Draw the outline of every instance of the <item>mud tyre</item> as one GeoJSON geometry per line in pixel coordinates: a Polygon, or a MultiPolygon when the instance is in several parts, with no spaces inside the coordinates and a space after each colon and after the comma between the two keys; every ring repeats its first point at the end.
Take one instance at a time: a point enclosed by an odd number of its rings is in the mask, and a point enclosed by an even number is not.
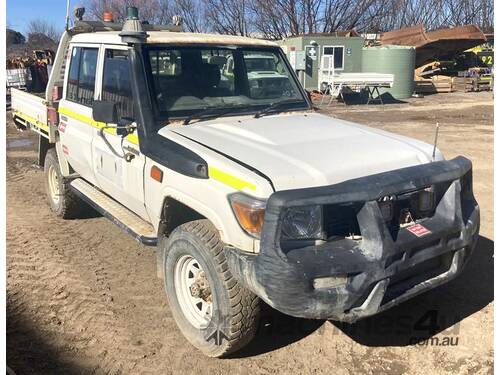
{"type": "Polygon", "coordinates": [[[230,273],[218,232],[208,220],[197,220],[178,226],[166,240],[160,242],[163,252],[163,262],[166,293],[174,319],[187,340],[209,357],[224,357],[242,348],[250,342],[257,331],[260,309],[259,298],[240,284],[230,273]]]}

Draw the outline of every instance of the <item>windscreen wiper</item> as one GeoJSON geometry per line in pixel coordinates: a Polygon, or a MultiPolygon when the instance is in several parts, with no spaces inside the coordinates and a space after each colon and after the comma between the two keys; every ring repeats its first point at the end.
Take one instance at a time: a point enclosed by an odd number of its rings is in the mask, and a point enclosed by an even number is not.
{"type": "Polygon", "coordinates": [[[272,103],[268,106],[261,110],[256,113],[255,112],[254,118],[258,118],[268,113],[272,112],[276,112],[275,110],[287,104],[292,104],[303,103],[303,100],[295,99],[288,99],[284,100],[272,103]]]}
{"type": "Polygon", "coordinates": [[[199,111],[185,117],[183,121],[183,125],[187,125],[195,118],[200,120],[198,121],[203,121],[219,117],[232,112],[237,108],[242,108],[242,106],[232,106],[228,107],[206,107],[199,111]]]}

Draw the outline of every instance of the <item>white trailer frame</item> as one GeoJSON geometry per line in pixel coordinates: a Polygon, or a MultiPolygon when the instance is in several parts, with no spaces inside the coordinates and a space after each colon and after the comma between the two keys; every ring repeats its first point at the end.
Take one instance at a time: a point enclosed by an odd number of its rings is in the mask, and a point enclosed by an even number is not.
{"type": "Polygon", "coordinates": [[[335,98],[340,97],[345,102],[343,95],[344,88],[347,87],[355,91],[359,91],[367,88],[369,95],[366,105],[372,102],[378,100],[383,104],[383,101],[380,95],[379,88],[391,88],[394,83],[394,74],[374,73],[337,73],[332,71],[326,75],[320,75],[320,79],[318,80],[319,90],[323,92],[324,95],[321,102],[322,105],[326,94],[331,95],[328,105],[330,105],[335,98]],[[326,82],[326,89],[321,87],[326,82]],[[377,100],[374,96],[375,92],[377,95],[377,100]]]}

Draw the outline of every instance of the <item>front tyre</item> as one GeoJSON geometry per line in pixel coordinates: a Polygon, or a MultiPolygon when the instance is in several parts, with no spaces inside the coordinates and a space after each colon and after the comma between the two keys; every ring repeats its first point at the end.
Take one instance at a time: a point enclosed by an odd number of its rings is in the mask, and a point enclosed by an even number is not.
{"type": "Polygon", "coordinates": [[[69,185],[70,184],[70,180],[62,176],[57,156],[56,150],[53,148],[48,150],[45,159],[44,165],[45,181],[45,185],[48,202],[52,210],[58,216],[62,218],[75,218],[79,216],[85,207],[85,203],[74,194],[69,185]]]}
{"type": "Polygon", "coordinates": [[[207,355],[213,357],[221,357],[241,349],[254,337],[257,329],[259,314],[259,300],[257,296],[241,286],[229,271],[218,232],[208,220],[198,220],[181,225],[173,231],[167,241],[161,243],[165,248],[163,261],[166,291],[173,316],[182,332],[189,342],[207,355]]]}

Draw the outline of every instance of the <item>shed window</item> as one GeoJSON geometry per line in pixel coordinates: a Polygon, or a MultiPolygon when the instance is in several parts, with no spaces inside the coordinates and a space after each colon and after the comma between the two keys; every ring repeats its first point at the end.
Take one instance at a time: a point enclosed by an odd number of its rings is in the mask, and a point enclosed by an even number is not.
{"type": "Polygon", "coordinates": [[[325,56],[329,56],[328,60],[330,60],[330,64],[332,64],[331,68],[338,70],[340,70],[344,69],[344,47],[342,46],[325,46],[323,49],[323,55],[325,56]]]}

